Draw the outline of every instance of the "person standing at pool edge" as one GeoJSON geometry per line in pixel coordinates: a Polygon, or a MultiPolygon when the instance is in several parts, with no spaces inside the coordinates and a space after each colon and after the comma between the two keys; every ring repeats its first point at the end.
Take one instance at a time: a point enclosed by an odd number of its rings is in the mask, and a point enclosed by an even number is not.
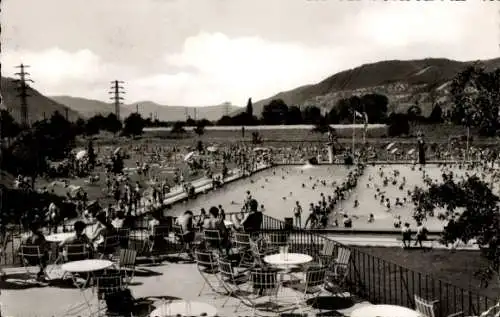
{"type": "Polygon", "coordinates": [[[296,201],[296,205],[294,206],[293,213],[294,211],[295,225],[299,228],[301,228],[301,220],[302,208],[299,202],[300,201],[296,201]]]}

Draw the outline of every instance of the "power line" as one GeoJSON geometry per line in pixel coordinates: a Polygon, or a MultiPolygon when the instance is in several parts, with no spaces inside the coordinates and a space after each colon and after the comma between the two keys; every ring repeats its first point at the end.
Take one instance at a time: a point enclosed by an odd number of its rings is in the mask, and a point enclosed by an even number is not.
{"type": "Polygon", "coordinates": [[[20,99],[21,109],[20,108],[21,116],[21,123],[23,127],[28,127],[29,125],[28,103],[27,100],[29,96],[28,91],[29,86],[27,82],[33,83],[34,81],[26,77],[28,77],[30,74],[25,70],[31,66],[21,64],[15,67],[21,70],[17,73],[14,74],[20,77],[16,81],[19,85],[15,88],[18,92],[17,97],[21,98],[20,99]]]}
{"type": "Polygon", "coordinates": [[[120,95],[122,95],[126,93],[123,86],[120,85],[125,83],[124,82],[119,80],[115,80],[111,82],[112,85],[110,89],[111,89],[108,93],[113,95],[109,98],[114,102],[115,110],[115,114],[117,118],[119,121],[121,120],[120,115],[120,107],[123,103],[124,98],[120,95]]]}

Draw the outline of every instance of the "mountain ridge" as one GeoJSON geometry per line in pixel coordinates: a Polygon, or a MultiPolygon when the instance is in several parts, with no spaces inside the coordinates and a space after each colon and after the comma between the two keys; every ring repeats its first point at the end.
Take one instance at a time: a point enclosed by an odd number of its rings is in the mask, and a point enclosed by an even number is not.
{"type": "MultiPolygon", "coordinates": [[[[213,121],[217,120],[224,115],[236,111],[239,107],[229,104],[225,104],[201,107],[172,106],[164,105],[151,101],[141,101],[120,106],[120,115],[123,119],[131,113],[136,111],[138,105],[139,113],[144,117],[156,117],[162,121],[184,121],[186,118],[186,114],[193,118],[202,119],[213,121]]],[[[104,102],[99,100],[68,96],[50,96],[48,97],[77,111],[87,118],[97,114],[106,115],[114,111],[114,104],[104,102]]]]}
{"type": "MultiPolygon", "coordinates": [[[[438,101],[449,102],[449,93],[445,86],[462,70],[476,61],[457,61],[445,58],[426,58],[417,60],[391,60],[362,64],[361,66],[342,71],[332,75],[314,84],[303,85],[293,89],[277,93],[276,95],[258,101],[253,104],[254,114],[260,114],[264,106],[274,99],[282,99],[289,106],[295,105],[301,107],[312,105],[328,110],[335,106],[336,102],[342,98],[369,93],[378,93],[386,95],[389,99],[389,111],[401,112],[417,102],[420,106],[424,115],[428,115],[432,110],[434,94],[438,101]]],[[[500,57],[495,59],[481,60],[488,71],[500,67],[500,57]]],[[[231,113],[231,115],[239,114],[241,110],[231,113]]]]}

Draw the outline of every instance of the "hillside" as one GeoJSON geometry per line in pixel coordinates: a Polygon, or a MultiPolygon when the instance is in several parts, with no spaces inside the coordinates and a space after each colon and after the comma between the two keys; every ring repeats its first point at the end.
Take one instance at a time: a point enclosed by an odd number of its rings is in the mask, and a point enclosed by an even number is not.
{"type": "MultiPolygon", "coordinates": [[[[168,106],[162,105],[149,101],[141,101],[136,103],[121,106],[121,117],[123,118],[136,111],[138,105],[139,112],[144,117],[157,116],[159,120],[166,121],[186,120],[186,113],[193,118],[213,120],[217,120],[227,113],[231,113],[240,108],[232,105],[223,105],[200,107],[168,106]]],[[[50,98],[79,112],[85,117],[90,117],[99,113],[105,115],[114,111],[114,105],[97,100],[66,96],[52,96],[50,98]]]]}
{"type": "MultiPolygon", "coordinates": [[[[75,121],[80,115],[78,112],[64,106],[64,105],[46,97],[33,88],[29,87],[28,90],[29,97],[28,98],[28,118],[31,123],[41,119],[50,117],[55,111],[59,111],[62,115],[66,115],[66,109],[68,109],[68,120],[75,121]]],[[[9,110],[14,118],[20,123],[21,117],[21,113],[20,111],[21,107],[17,89],[18,85],[14,79],[5,77],[1,77],[1,88],[4,106],[9,110]]]]}
{"type": "MultiPolygon", "coordinates": [[[[404,111],[418,100],[425,116],[431,112],[433,99],[442,101],[446,103],[448,99],[447,83],[457,74],[472,62],[463,62],[446,59],[424,59],[404,61],[398,60],[385,61],[363,65],[359,67],[341,72],[327,78],[316,84],[302,86],[286,92],[281,92],[276,95],[254,103],[253,108],[255,114],[260,114],[265,104],[269,103],[273,99],[283,99],[289,105],[305,106],[312,105],[324,108],[331,109],[339,99],[353,95],[357,95],[369,93],[378,93],[386,95],[389,99],[391,111],[404,111]]],[[[500,67],[500,58],[482,61],[488,70],[500,67]]]]}

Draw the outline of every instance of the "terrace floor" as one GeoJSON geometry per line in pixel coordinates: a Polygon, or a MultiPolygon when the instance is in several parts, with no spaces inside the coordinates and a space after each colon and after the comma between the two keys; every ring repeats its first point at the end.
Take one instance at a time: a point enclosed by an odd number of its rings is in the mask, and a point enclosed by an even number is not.
{"type": "MultiPolygon", "coordinates": [[[[225,299],[221,294],[214,298],[214,294],[207,291],[200,296],[197,295],[203,284],[203,280],[194,263],[180,262],[173,258],[169,258],[161,264],[154,265],[150,264],[138,265],[133,282],[129,287],[134,297],[137,301],[137,311],[135,316],[148,316],[150,312],[163,302],[160,298],[194,300],[210,304],[217,308],[217,316],[221,317],[240,316],[248,316],[252,314],[251,308],[241,305],[237,313],[233,312],[240,300],[232,297],[225,307],[221,307],[225,299]]],[[[38,286],[24,282],[25,268],[14,268],[6,270],[7,276],[5,281],[1,283],[2,316],[19,317],[89,316],[88,308],[77,313],[71,314],[64,314],[65,309],[83,301],[82,293],[69,283],[53,282],[48,285],[38,286]]],[[[360,306],[370,304],[352,296],[345,298],[326,293],[320,298],[318,310],[310,308],[302,312],[308,316],[349,316],[352,311],[360,306]]],[[[283,305],[294,301],[296,292],[288,288],[281,288],[279,296],[280,300],[284,301],[283,305]]],[[[93,307],[97,307],[97,298],[91,296],[91,289],[86,289],[85,294],[93,299],[93,307]]],[[[258,315],[269,316],[276,316],[276,313],[258,311],[258,315]]],[[[289,316],[300,316],[300,310],[288,311],[289,316]]],[[[50,276],[60,276],[61,272],[54,268],[50,276]]]]}

